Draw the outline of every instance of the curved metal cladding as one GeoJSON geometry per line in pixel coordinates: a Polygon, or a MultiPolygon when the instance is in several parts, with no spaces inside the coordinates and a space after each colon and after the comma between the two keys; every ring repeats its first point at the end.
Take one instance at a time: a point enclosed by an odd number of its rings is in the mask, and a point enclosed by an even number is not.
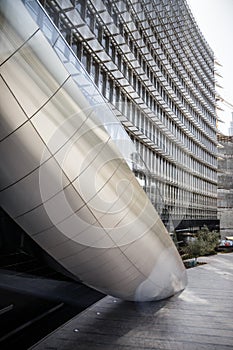
{"type": "MultiPolygon", "coordinates": [[[[92,107],[71,76],[52,47],[21,2],[8,0],[0,2],[1,12],[1,49],[0,63],[1,137],[0,153],[1,165],[1,188],[0,201],[2,206],[17,223],[45,250],[59,263],[84,283],[102,292],[128,300],[146,301],[166,298],[183,289],[186,284],[186,274],[183,264],[175,247],[157,213],[129,167],[131,161],[122,156],[106,125],[102,121],[106,110],[101,106],[92,107]]],[[[125,144],[126,136],[123,141],[118,139],[118,143],[125,149],[132,147],[125,144]]]]}

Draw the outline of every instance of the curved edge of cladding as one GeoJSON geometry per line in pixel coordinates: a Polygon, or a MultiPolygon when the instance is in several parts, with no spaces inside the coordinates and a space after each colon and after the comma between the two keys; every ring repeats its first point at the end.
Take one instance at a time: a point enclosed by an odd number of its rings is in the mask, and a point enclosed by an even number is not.
{"type": "Polygon", "coordinates": [[[105,293],[127,300],[147,301],[166,298],[184,289],[187,282],[186,271],[174,244],[154,208],[112,140],[98,120],[98,109],[90,107],[88,103],[20,1],[9,1],[1,2],[1,35],[3,44],[1,48],[1,124],[5,133],[0,145],[1,167],[1,187],[0,201],[2,206],[9,214],[36,242],[60,264],[85,284],[105,293]]]}

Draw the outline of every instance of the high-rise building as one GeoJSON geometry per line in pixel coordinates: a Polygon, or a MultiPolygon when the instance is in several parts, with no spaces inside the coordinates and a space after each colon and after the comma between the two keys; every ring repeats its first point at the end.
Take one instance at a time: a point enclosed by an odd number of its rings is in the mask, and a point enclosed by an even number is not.
{"type": "Polygon", "coordinates": [[[135,172],[165,223],[169,222],[177,228],[199,227],[203,224],[216,225],[217,211],[217,179],[215,90],[214,55],[198,27],[192,14],[185,0],[168,1],[164,0],[117,1],[107,0],[40,0],[43,6],[106,99],[110,104],[132,139],[147,166],[135,168],[135,172]]]}
{"type": "Polygon", "coordinates": [[[218,135],[219,145],[218,173],[218,216],[220,220],[220,233],[222,238],[233,235],[233,224],[232,220],[233,210],[233,135],[227,136],[220,134],[218,135]]]}
{"type": "MultiPolygon", "coordinates": [[[[217,144],[216,129],[214,58],[213,52],[203,37],[185,0],[130,0],[39,0],[42,5],[71,48],[130,136],[144,162],[134,166],[135,175],[144,188],[161,217],[171,231],[175,226],[179,230],[207,225],[214,228],[217,223],[217,163],[216,148],[217,144]]],[[[33,1],[24,0],[26,7],[33,13],[33,1]]],[[[40,26],[41,18],[35,18],[40,26]]],[[[42,24],[45,34],[47,25],[42,24]]]]}
{"type": "Polygon", "coordinates": [[[233,111],[232,114],[232,119],[230,123],[229,132],[229,136],[233,136],[233,111]]]}
{"type": "Polygon", "coordinates": [[[217,213],[217,181],[215,92],[214,55],[200,31],[185,0],[169,1],[147,1],[73,0],[69,1],[41,0],[43,6],[106,99],[111,105],[135,144],[146,165],[135,168],[135,174],[141,181],[152,202],[160,214],[163,220],[181,228],[197,226],[215,221],[217,213]]]}

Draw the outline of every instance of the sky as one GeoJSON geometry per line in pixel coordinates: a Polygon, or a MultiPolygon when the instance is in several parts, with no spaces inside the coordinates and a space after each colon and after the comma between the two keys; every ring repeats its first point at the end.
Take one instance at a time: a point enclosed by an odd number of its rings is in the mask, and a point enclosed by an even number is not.
{"type": "MultiPolygon", "coordinates": [[[[233,0],[187,0],[190,8],[203,35],[204,35],[208,43],[213,50],[217,60],[222,66],[216,66],[217,71],[223,77],[216,77],[219,83],[223,88],[216,87],[217,91],[225,100],[233,105],[233,0]]],[[[226,135],[228,135],[228,130],[232,116],[233,108],[222,105],[224,112],[218,112],[218,115],[224,123],[220,122],[218,125],[220,131],[226,135]]]]}

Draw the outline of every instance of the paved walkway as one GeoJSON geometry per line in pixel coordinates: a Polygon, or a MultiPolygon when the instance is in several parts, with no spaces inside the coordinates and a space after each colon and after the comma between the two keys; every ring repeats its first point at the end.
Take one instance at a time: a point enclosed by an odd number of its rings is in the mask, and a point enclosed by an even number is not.
{"type": "Polygon", "coordinates": [[[147,349],[192,350],[228,350],[233,349],[233,253],[221,254],[210,257],[198,258],[208,263],[195,268],[188,269],[189,284],[184,292],[165,301],[143,304],[126,302],[108,296],[98,302],[41,341],[30,349],[37,350],[53,349],[64,350],[90,350],[94,349],[105,350],[143,350],[147,349]]]}

